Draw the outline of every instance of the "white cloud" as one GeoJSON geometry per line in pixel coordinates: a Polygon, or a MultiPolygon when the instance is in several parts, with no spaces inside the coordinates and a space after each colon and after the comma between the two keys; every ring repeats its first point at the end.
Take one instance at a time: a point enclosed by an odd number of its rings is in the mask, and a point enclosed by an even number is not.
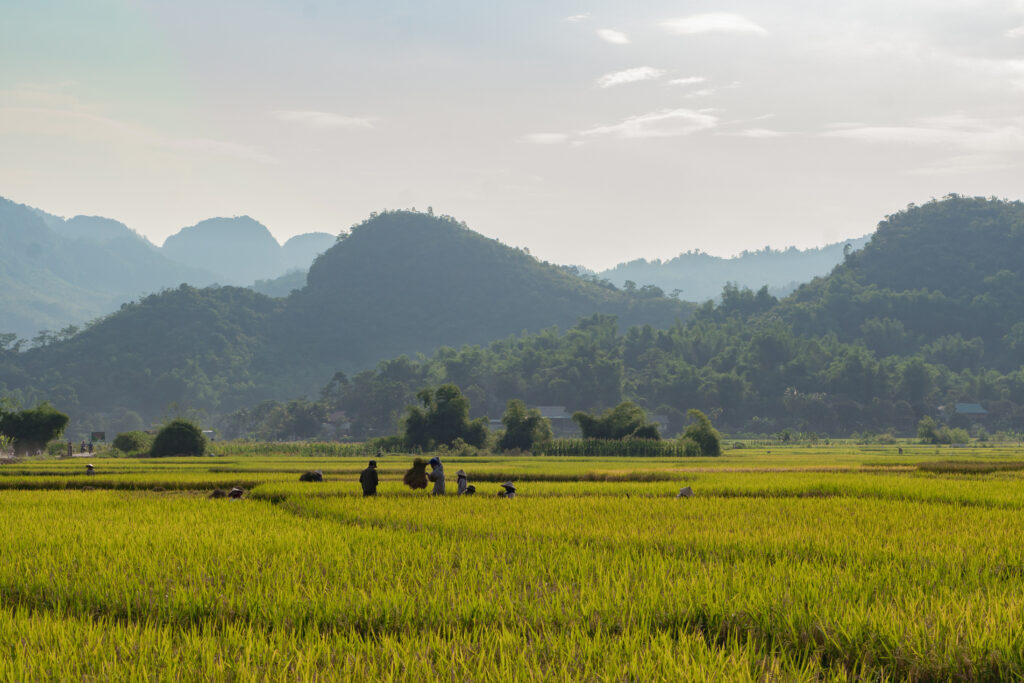
{"type": "Polygon", "coordinates": [[[911,125],[879,126],[863,125],[837,126],[821,135],[827,137],[881,144],[906,144],[947,149],[958,149],[976,152],[991,152],[1024,151],[1024,119],[987,120],[958,115],[920,119],[911,125]]]}
{"type": "Polygon", "coordinates": [[[573,22],[577,22],[585,20],[590,17],[590,13],[583,13],[579,14],[573,15],[566,17],[566,21],[573,22]]]}
{"type": "Polygon", "coordinates": [[[276,119],[300,124],[315,128],[373,128],[373,119],[367,118],[345,116],[329,112],[293,110],[280,110],[271,112],[271,116],[276,119]]]}
{"type": "Polygon", "coordinates": [[[661,77],[665,74],[665,70],[647,66],[642,66],[609,73],[603,75],[596,80],[596,84],[602,88],[607,88],[623,84],[649,80],[655,80],[661,77]]]}
{"type": "Polygon", "coordinates": [[[614,44],[620,45],[629,44],[630,40],[624,33],[610,29],[600,29],[595,32],[602,40],[614,44]]]}
{"type": "Polygon", "coordinates": [[[736,136],[752,138],[764,139],[784,137],[792,134],[772,129],[760,128],[749,128],[735,133],[736,136]]]}
{"type": "Polygon", "coordinates": [[[608,135],[631,139],[642,138],[677,137],[691,134],[716,127],[720,119],[706,111],[697,111],[686,109],[666,109],[630,117],[617,124],[596,127],[580,132],[585,136],[599,136],[608,135]]]}
{"type": "Polygon", "coordinates": [[[1024,38],[1024,25],[1022,25],[1006,31],[1005,36],[1009,38],[1024,38]]]}
{"type": "Polygon", "coordinates": [[[725,13],[705,13],[676,18],[663,21],[659,24],[671,32],[680,35],[692,35],[708,33],[734,33],[763,34],[768,33],[764,28],[740,15],[725,13]]]}
{"type": "Polygon", "coordinates": [[[523,136],[523,140],[535,144],[549,145],[556,144],[561,144],[567,142],[569,135],[562,133],[534,133],[523,136]]]}
{"type": "Polygon", "coordinates": [[[706,82],[706,77],[694,76],[692,77],[687,77],[668,80],[668,84],[672,85],[683,86],[692,85],[706,82]]]}

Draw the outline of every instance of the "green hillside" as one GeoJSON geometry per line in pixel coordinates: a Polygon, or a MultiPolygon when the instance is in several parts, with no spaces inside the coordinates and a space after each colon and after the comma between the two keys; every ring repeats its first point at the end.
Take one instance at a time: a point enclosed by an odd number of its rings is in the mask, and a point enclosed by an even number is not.
{"type": "Polygon", "coordinates": [[[308,284],[285,299],[273,299],[252,291],[226,287],[199,290],[184,286],[131,303],[68,340],[50,340],[45,347],[0,355],[0,391],[14,392],[25,402],[46,398],[81,422],[127,424],[160,416],[171,402],[215,415],[263,400],[313,394],[339,370],[354,373],[392,355],[430,353],[439,346],[478,343],[554,326],[569,327],[580,318],[599,312],[616,315],[626,323],[646,323],[665,328],[687,319],[694,305],[666,298],[651,289],[626,293],[587,280],[473,232],[451,219],[410,212],[388,212],[368,219],[316,260],[309,273],[308,284]]]}
{"type": "Polygon", "coordinates": [[[474,412],[495,414],[512,397],[537,405],[563,404],[570,409],[605,409],[626,398],[665,418],[670,433],[680,431],[688,408],[700,408],[728,431],[764,434],[791,430],[844,436],[868,430],[913,434],[921,417],[934,416],[964,427],[1024,431],[1024,289],[1018,285],[1024,269],[1019,257],[1024,246],[1024,203],[955,196],[888,216],[864,250],[851,256],[827,277],[817,279],[780,302],[763,289],[759,293],[727,286],[719,304],[703,304],[688,323],[662,330],[637,326],[620,335],[606,319],[594,318],[562,335],[552,332],[456,350],[447,348],[423,360],[395,359],[324,388],[331,408],[346,409],[357,433],[374,434],[394,429],[394,418],[422,386],[453,381],[474,399],[474,412]],[[980,403],[988,413],[979,419],[956,415],[956,403],[980,403]]]}

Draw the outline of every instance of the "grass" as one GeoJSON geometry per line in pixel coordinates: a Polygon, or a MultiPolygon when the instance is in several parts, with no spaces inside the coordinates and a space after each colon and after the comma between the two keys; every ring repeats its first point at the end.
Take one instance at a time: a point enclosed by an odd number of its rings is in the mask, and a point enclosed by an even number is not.
{"type": "Polygon", "coordinates": [[[211,679],[703,680],[1008,679],[1024,677],[1024,552],[1019,541],[1024,485],[1017,448],[945,451],[944,466],[936,469],[934,447],[904,448],[904,456],[843,448],[743,449],[714,459],[498,458],[446,459],[446,470],[466,469],[481,494],[440,499],[404,488],[399,481],[412,456],[380,457],[381,496],[363,499],[356,480],[366,458],[260,455],[168,460],[94,459],[99,475],[86,478],[82,462],[21,462],[0,466],[0,644],[0,680],[142,678],[174,680],[211,679]],[[250,491],[243,501],[208,500],[208,491],[242,483],[250,491]],[[519,481],[520,497],[509,502],[493,495],[506,477],[519,481]],[[323,468],[323,484],[300,483],[299,472],[323,468]],[[683,485],[692,485],[696,497],[678,501],[673,494],[683,485]]]}

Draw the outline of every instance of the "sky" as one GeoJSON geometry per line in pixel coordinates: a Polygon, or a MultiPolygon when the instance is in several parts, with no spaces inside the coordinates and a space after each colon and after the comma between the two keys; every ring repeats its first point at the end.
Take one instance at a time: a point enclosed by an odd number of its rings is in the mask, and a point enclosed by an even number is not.
{"type": "Polygon", "coordinates": [[[951,193],[1024,200],[1024,1],[920,0],[677,2],[390,0],[362,3],[346,0],[5,0],[0,11],[0,196],[68,217],[79,214],[115,217],[160,245],[167,236],[211,216],[251,215],[281,240],[310,231],[340,232],[381,209],[414,208],[455,216],[477,231],[546,260],[603,269],[637,258],[668,259],[692,248],[723,256],[761,247],[816,246],[869,233],[889,213],[951,193]]]}

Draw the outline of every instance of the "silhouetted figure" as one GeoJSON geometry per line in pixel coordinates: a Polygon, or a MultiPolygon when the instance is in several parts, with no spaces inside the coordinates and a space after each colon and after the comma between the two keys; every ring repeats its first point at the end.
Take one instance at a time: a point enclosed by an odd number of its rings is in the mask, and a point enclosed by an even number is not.
{"type": "Polygon", "coordinates": [[[464,495],[473,495],[476,493],[476,489],[475,485],[468,485],[465,490],[464,495]]]}
{"type": "Polygon", "coordinates": [[[67,457],[72,457],[73,455],[73,445],[71,441],[67,441],[67,457]]]}
{"type": "Polygon", "coordinates": [[[86,443],[83,439],[80,445],[80,453],[85,453],[86,451],[86,443]]]}
{"type": "Polygon", "coordinates": [[[313,471],[309,471],[304,473],[300,476],[300,482],[323,482],[323,474],[321,470],[317,470],[313,471]]]}
{"type": "Polygon", "coordinates": [[[443,466],[439,458],[435,456],[429,462],[432,469],[429,475],[430,481],[434,482],[433,495],[445,495],[445,478],[443,466]]]}
{"type": "Polygon", "coordinates": [[[93,443],[90,441],[87,445],[87,452],[90,454],[94,453],[93,452],[93,443]]]}
{"type": "Polygon", "coordinates": [[[468,478],[464,470],[460,469],[457,472],[457,495],[463,495],[466,493],[468,486],[468,478]]]}
{"type": "Polygon", "coordinates": [[[361,472],[359,480],[362,487],[364,497],[376,495],[378,480],[377,464],[375,460],[370,460],[367,468],[361,472]]]}
{"type": "Polygon", "coordinates": [[[86,474],[87,476],[91,476],[95,475],[95,473],[94,466],[90,463],[91,464],[86,464],[86,474]]]}
{"type": "Polygon", "coordinates": [[[898,450],[898,454],[901,455],[903,454],[903,450],[902,447],[899,447],[898,450]]]}
{"type": "Polygon", "coordinates": [[[498,496],[504,498],[516,498],[516,489],[515,485],[511,482],[506,482],[501,484],[503,490],[498,493],[498,496]]]}
{"type": "Polygon", "coordinates": [[[428,484],[428,479],[426,471],[427,461],[422,458],[418,457],[414,459],[413,464],[403,477],[403,482],[412,489],[425,489],[428,484]]]}
{"type": "Polygon", "coordinates": [[[691,486],[687,486],[680,489],[679,493],[677,494],[676,498],[686,498],[693,497],[694,494],[691,486]]]}
{"type": "Polygon", "coordinates": [[[245,492],[241,487],[234,487],[227,493],[229,499],[236,500],[241,499],[245,492]]]}

